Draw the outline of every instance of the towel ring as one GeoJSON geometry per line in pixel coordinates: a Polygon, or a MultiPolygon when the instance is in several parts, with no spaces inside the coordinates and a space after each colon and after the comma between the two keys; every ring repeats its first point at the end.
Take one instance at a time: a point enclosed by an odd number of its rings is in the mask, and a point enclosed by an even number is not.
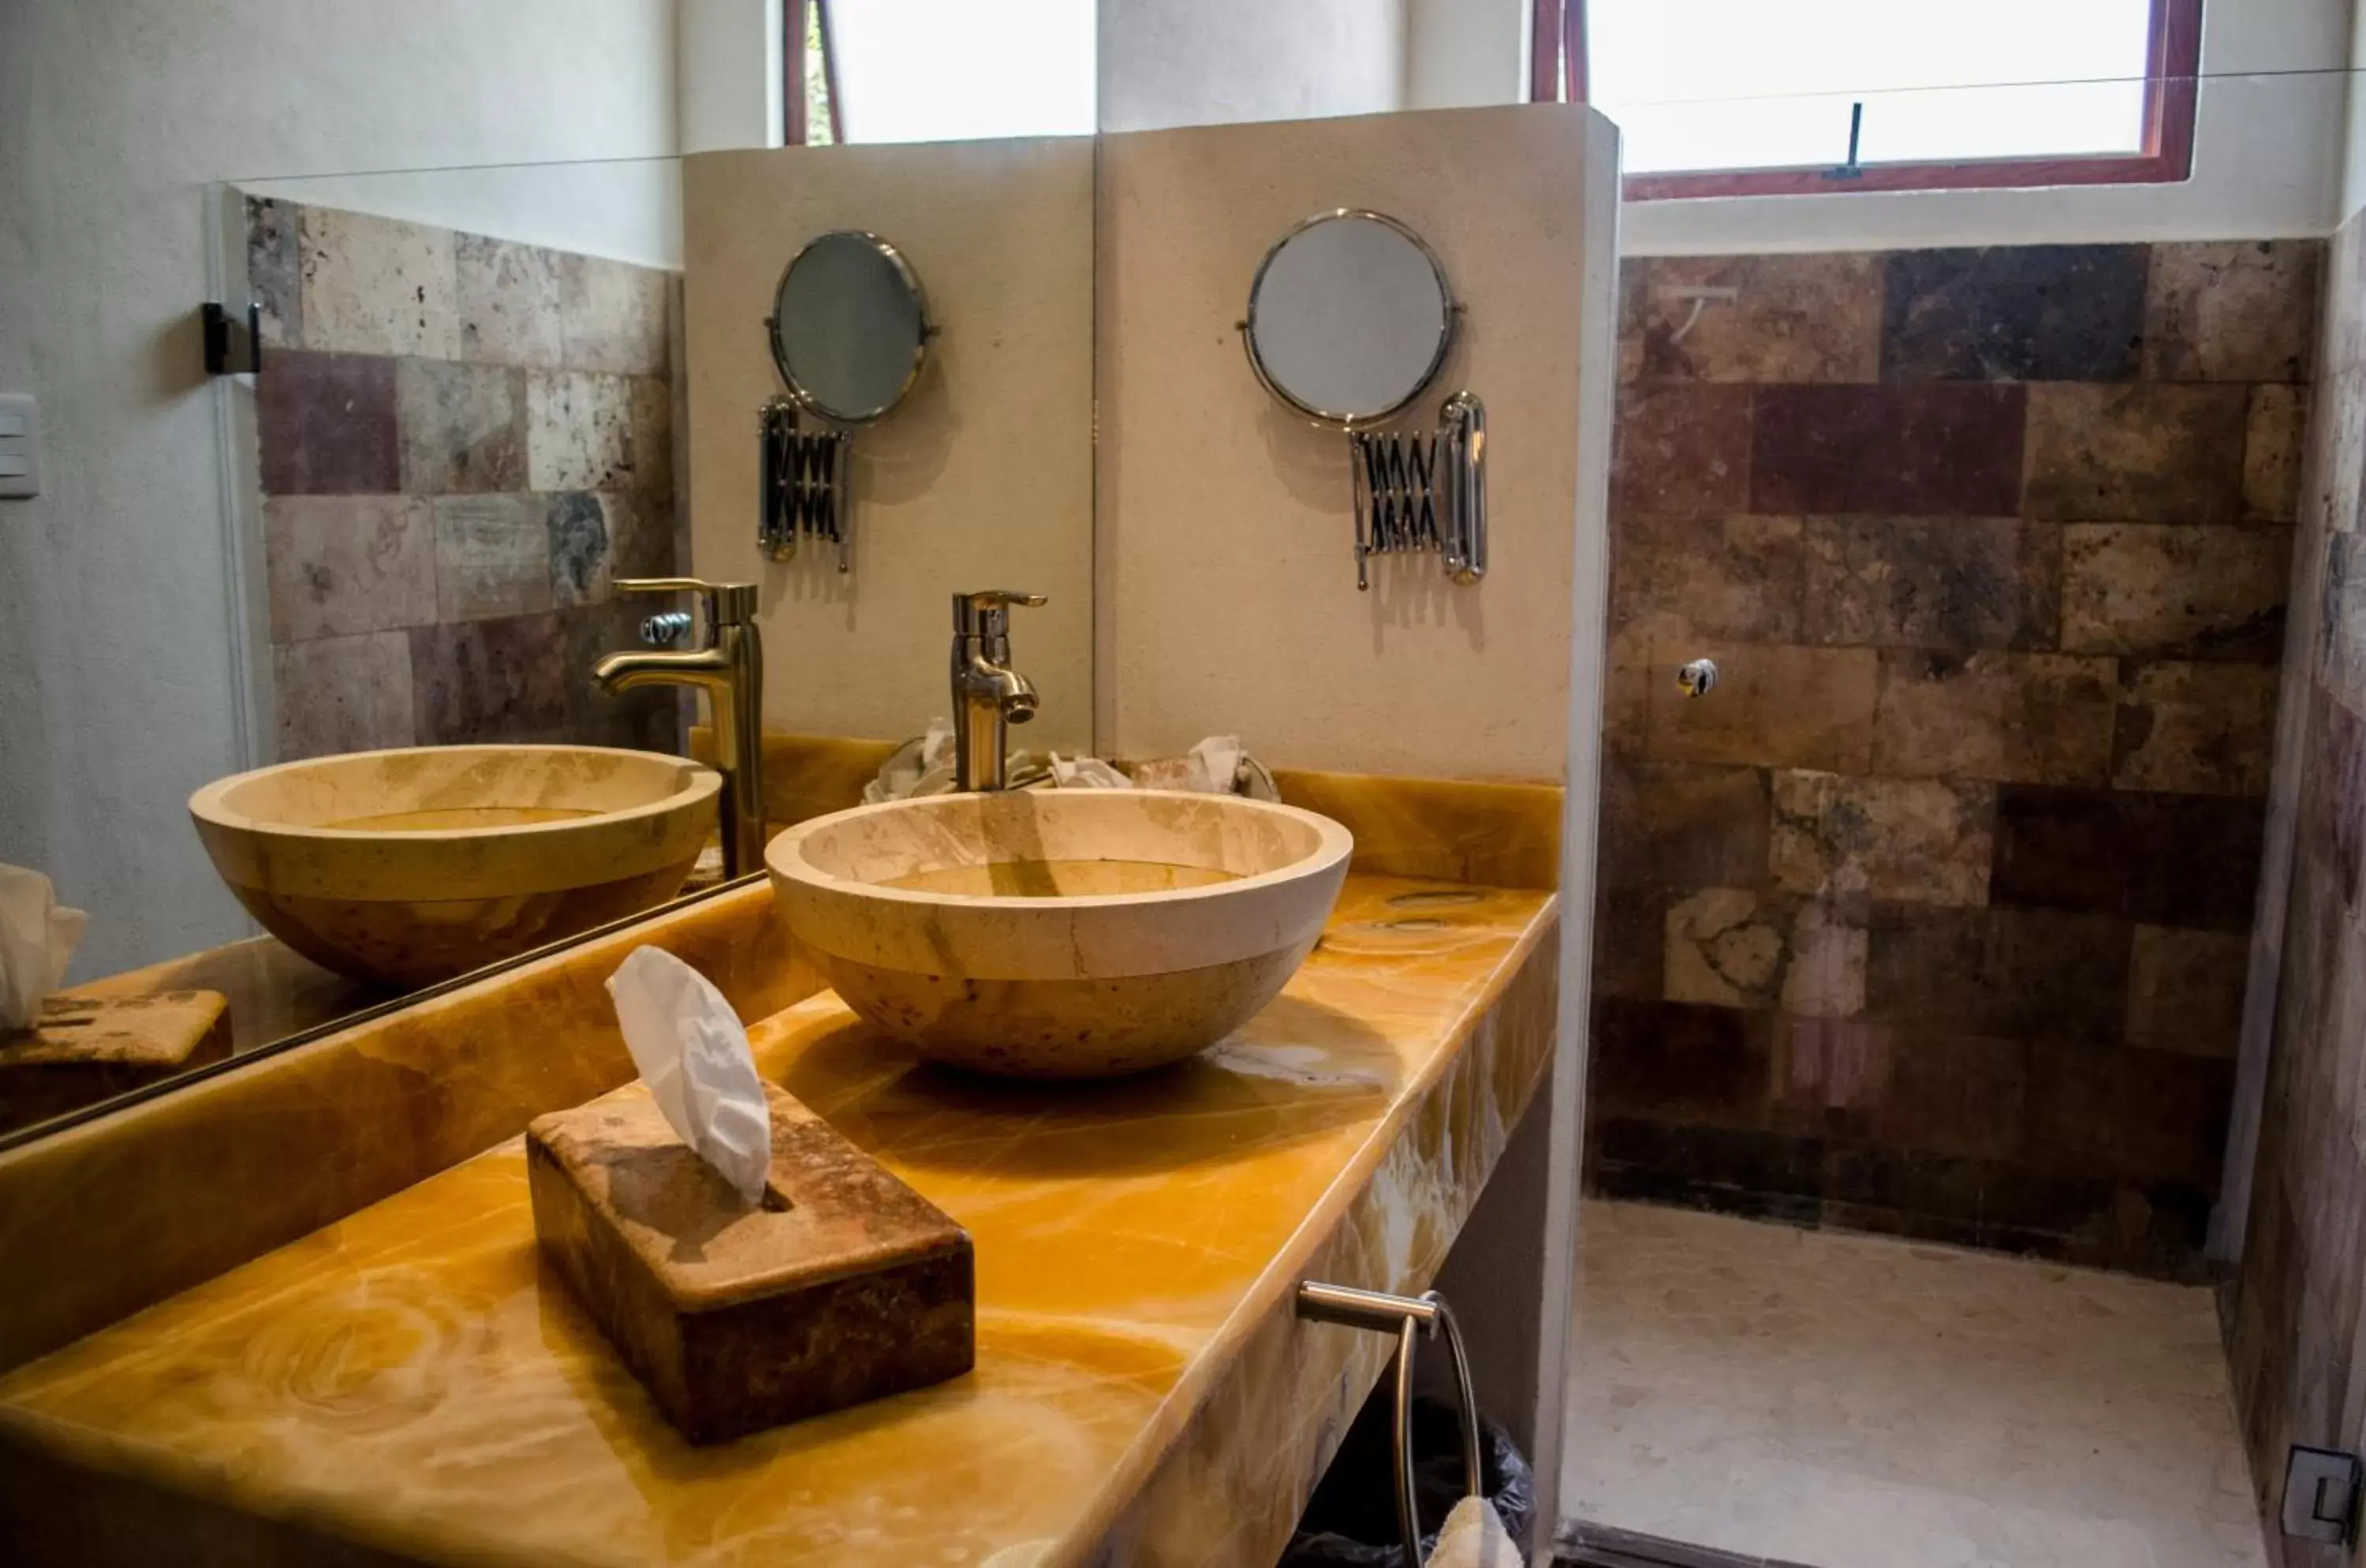
{"type": "Polygon", "coordinates": [[[1419,1339],[1442,1335],[1453,1364],[1459,1407],[1466,1494],[1482,1495],[1482,1472],[1476,1407],[1468,1357],[1449,1306],[1435,1289],[1414,1298],[1306,1280],[1299,1285],[1295,1312],[1300,1318],[1397,1334],[1392,1424],[1395,1497],[1408,1568],[1420,1568],[1424,1561],[1415,1500],[1413,1416],[1414,1356],[1419,1339]]]}

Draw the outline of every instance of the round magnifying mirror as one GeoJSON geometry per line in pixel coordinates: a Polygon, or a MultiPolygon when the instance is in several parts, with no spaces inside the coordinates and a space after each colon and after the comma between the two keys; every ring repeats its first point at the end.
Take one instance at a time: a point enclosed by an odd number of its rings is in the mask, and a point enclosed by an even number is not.
{"type": "Polygon", "coordinates": [[[879,419],[898,403],[920,373],[930,330],[924,293],[907,261],[893,244],[868,231],[844,231],[823,234],[807,243],[783,269],[769,325],[773,357],[791,395],[802,407],[833,423],[859,424],[879,419]]]}
{"type": "Polygon", "coordinates": [[[1451,343],[1454,317],[1450,290],[1438,260],[1419,237],[1399,221],[1374,212],[1341,209],[1305,220],[1267,253],[1252,282],[1246,323],[1248,355],[1258,378],[1280,400],[1317,420],[1353,427],[1383,418],[1407,406],[1436,373],[1451,343]]]}

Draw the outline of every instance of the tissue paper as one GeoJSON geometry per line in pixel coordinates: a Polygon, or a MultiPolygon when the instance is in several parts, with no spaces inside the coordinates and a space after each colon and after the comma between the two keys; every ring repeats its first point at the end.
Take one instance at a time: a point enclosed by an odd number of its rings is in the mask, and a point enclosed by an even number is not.
{"type": "Polygon", "coordinates": [[[643,1080],[670,1125],[683,1142],[752,1205],[762,1197],[772,1156],[770,1113],[743,1025],[723,994],[695,970],[663,950],[644,946],[632,952],[607,982],[629,1052],[643,1080]]]}
{"type": "Polygon", "coordinates": [[[0,1029],[29,1029],[39,1021],[44,1000],[62,984],[70,961],[83,935],[87,918],[83,911],[57,905],[51,879],[28,868],[0,863],[0,1029]]]}

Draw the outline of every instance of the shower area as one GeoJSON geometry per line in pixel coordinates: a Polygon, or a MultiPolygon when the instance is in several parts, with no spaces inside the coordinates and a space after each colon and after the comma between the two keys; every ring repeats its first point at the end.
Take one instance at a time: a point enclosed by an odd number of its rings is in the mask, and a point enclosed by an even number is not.
{"type": "Polygon", "coordinates": [[[2297,1211],[2279,1169],[2358,1158],[2349,1141],[2357,1073],[2304,1060],[2352,998],[2360,750],[2343,615],[2366,414],[2355,393],[2356,245],[2342,236],[1629,257],[1623,265],[1584,1222],[1563,1493],[1564,1550],[1586,1563],[2260,1563],[2262,1490],[2282,1488],[2286,1443],[2337,1438],[2356,1310],[2358,1184],[2297,1211]],[[1678,671],[1706,658],[1719,679],[1696,696],[1678,671]]]}

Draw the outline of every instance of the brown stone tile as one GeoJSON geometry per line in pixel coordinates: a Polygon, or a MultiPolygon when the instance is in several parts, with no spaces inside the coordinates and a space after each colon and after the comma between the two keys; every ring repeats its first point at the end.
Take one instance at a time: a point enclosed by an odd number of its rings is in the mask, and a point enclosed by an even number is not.
{"type": "Polygon", "coordinates": [[[1869,1124],[1870,1112],[1888,1097],[1895,1034],[1888,1027],[1855,1019],[1805,1017],[1777,1014],[1774,1032],[1774,1119],[1776,1125],[1803,1133],[1862,1134],[1869,1124]]]}
{"type": "Polygon", "coordinates": [[[2166,243],[2156,245],[2146,313],[2145,374],[2161,381],[2304,382],[2310,374],[2322,242],[2307,239],[2166,243]]]}
{"type": "Polygon", "coordinates": [[[2149,924],[2226,931],[2248,930],[2259,870],[2264,807],[2255,799],[2007,785],[1999,791],[1996,856],[1989,893],[1996,904],[2108,913],[2149,924]]]}
{"type": "Polygon", "coordinates": [[[664,270],[566,252],[558,259],[558,288],[564,365],[570,369],[634,376],[664,375],[668,367],[667,299],[668,274],[664,270]]]}
{"type": "Polygon", "coordinates": [[[681,693],[669,688],[640,688],[613,694],[602,691],[589,676],[593,665],[605,654],[641,646],[637,626],[650,606],[626,597],[558,613],[563,642],[562,672],[568,739],[575,743],[614,746],[677,754],[684,752],[681,693]]]}
{"type": "Polygon", "coordinates": [[[1751,510],[1752,391],[1747,387],[1680,384],[1622,387],[1618,393],[1612,480],[1612,511],[1623,518],[1640,513],[1686,514],[1729,513],[1751,510]]]}
{"type": "Polygon", "coordinates": [[[511,367],[407,358],[397,362],[397,398],[402,487],[407,493],[425,495],[514,491],[527,488],[524,372],[511,367]]]}
{"type": "Polygon", "coordinates": [[[2029,516],[2069,520],[2222,523],[2236,521],[2243,510],[2244,456],[2248,417],[2248,389],[2232,386],[2063,384],[2039,384],[2029,389],[2028,476],[2024,511],[2029,516]]]}
{"type": "Polygon", "coordinates": [[[2126,1042],[2139,1047],[2231,1058],[2236,1054],[2247,979],[2249,942],[2248,934],[2140,925],[2135,930],[2127,999],[2126,1042]]]}
{"type": "Polygon", "coordinates": [[[610,597],[612,579],[611,542],[601,496],[571,491],[548,497],[546,516],[552,603],[561,609],[603,603],[610,597]]]}
{"type": "Polygon", "coordinates": [[[1650,1001],[1663,998],[1664,919],[1670,894],[1659,889],[1617,887],[1599,882],[1595,897],[1593,969],[1589,978],[1590,993],[1596,998],[1614,997],[1650,1001]]]}
{"type": "Polygon", "coordinates": [[[546,498],[526,494],[442,497],[433,502],[439,617],[455,622],[548,610],[552,604],[552,569],[546,498]]]}
{"type": "Polygon", "coordinates": [[[1866,772],[1872,754],[1878,657],[1874,651],[1671,640],[1652,647],[1648,691],[1647,750],[1655,760],[1866,772]],[[1713,693],[1703,698],[1687,697],[1677,686],[1676,670],[1691,657],[1710,657],[1719,665],[1722,678],[1713,693]]]}
{"type": "MultiPolygon", "coordinates": [[[[2010,1159],[2022,1150],[2027,1131],[2030,1044],[2020,1039],[1971,1036],[1917,1030],[1893,1032],[1892,1064],[1885,1097],[1871,1110],[1870,1134],[1880,1143],[1894,1147],[1978,1158],[2010,1159]]],[[[1982,1217],[1995,1223],[2006,1217],[1992,1209],[1982,1217]]]]}
{"type": "Polygon", "coordinates": [[[1653,653],[1659,639],[1650,629],[1613,628],[1607,637],[1603,687],[1603,732],[1606,756],[1635,756],[1648,751],[1650,739],[1650,702],[1653,653]]]}
{"type": "Polygon", "coordinates": [[[2305,387],[2263,383],[2249,389],[2244,464],[2243,503],[2246,520],[2290,523],[2296,518],[2308,429],[2309,392],[2305,387]]]}
{"type": "Polygon", "coordinates": [[[2032,1056],[2030,1158],[2051,1168],[2147,1180],[2180,1181],[2214,1190],[2218,1179],[2232,1090],[2232,1061],[2151,1050],[2037,1049],[2032,1056]]]}
{"type": "Polygon", "coordinates": [[[1717,517],[1642,516],[1623,526],[1612,573],[1611,615],[1614,626],[1649,628],[1662,636],[1686,636],[1775,642],[1797,641],[1804,558],[1801,524],[1796,519],[1746,516],[1717,517]]]}
{"type": "Polygon", "coordinates": [[[561,254],[536,246],[463,233],[456,238],[456,255],[462,356],[469,361],[555,370],[564,364],[560,294],[561,254]]]}
{"type": "Polygon", "coordinates": [[[2129,671],[2121,694],[2115,731],[2112,784],[2121,789],[2258,796],[2266,794],[2270,775],[2280,676],[2274,666],[2226,663],[2148,663],[2129,671]]]}
{"type": "Polygon", "coordinates": [[[1640,1115],[1738,1127],[1763,1125],[1768,1094],[1772,1017],[1731,1009],[1600,998],[1594,1008],[1591,1091],[1602,1112],[1611,1115],[1640,1115]]]}
{"type": "Polygon", "coordinates": [[[248,297],[261,306],[261,338],[266,349],[302,349],[301,258],[300,210],[294,203],[247,197],[243,203],[247,232],[248,297]]]}
{"type": "Polygon", "coordinates": [[[1764,1008],[1780,1006],[1791,1013],[1818,1017],[1852,1017],[1863,1009],[1865,943],[1864,922],[1840,907],[1741,889],[1707,888],[1680,897],[1672,896],[1664,915],[1663,989],[1668,1000],[1731,1007],[1764,1008]]]}
{"type": "Polygon", "coordinates": [[[2366,725],[2322,686],[2312,694],[2306,762],[2308,771],[2295,817],[2300,853],[2314,856],[2336,880],[2345,908],[2356,909],[2366,875],[2366,725]]]}
{"type": "Polygon", "coordinates": [[[411,744],[414,715],[410,635],[400,630],[345,637],[319,638],[273,649],[278,761],[411,744]]]}
{"type": "Polygon", "coordinates": [[[1915,652],[1883,652],[1872,770],[1887,774],[2009,781],[2101,783],[2110,773],[2118,674],[2113,660],[1984,651],[1967,656],[1915,652]]]}
{"type": "Polygon", "coordinates": [[[279,644],[405,627],[432,621],[436,615],[434,530],[425,500],[389,496],[272,496],[263,503],[272,641],[279,644]]]}
{"type": "Polygon", "coordinates": [[[1825,1151],[1823,1140],[1761,1130],[1605,1114],[1594,1124],[1589,1148],[1595,1190],[1609,1198],[1681,1205],[1780,1223],[1811,1226],[1819,1223],[1825,1151]]]}
{"type": "Polygon", "coordinates": [[[633,489],[642,495],[670,502],[675,488],[673,408],[673,385],[666,379],[643,377],[634,378],[629,385],[629,439],[631,444],[633,489]]]}
{"type": "Polygon", "coordinates": [[[1808,642],[1950,649],[2051,648],[2056,642],[2061,584],[2061,535],[2058,525],[2004,518],[1842,518],[1808,519],[1802,629],[1808,642]]]}
{"type": "Polygon", "coordinates": [[[2273,661],[2282,656],[2293,536],[2286,530],[2145,524],[2079,524],[2064,528],[2062,647],[2068,651],[2273,661]]]}
{"type": "Polygon", "coordinates": [[[1758,887],[1766,880],[1770,799],[1766,773],[1754,768],[1662,762],[1612,754],[1604,760],[1600,805],[1597,884],[1630,888],[1758,887]]]}
{"type": "Polygon", "coordinates": [[[2020,511],[2025,389],[2020,386],[1931,384],[1900,386],[1766,387],[1754,393],[1750,510],[1764,513],[2012,514],[2020,511]]]}
{"type": "Polygon", "coordinates": [[[2149,250],[2144,245],[2025,245],[1899,252],[1886,258],[1880,376],[1886,380],[2107,381],[2131,378],[2138,372],[2149,250]]]}
{"type": "Polygon", "coordinates": [[[1781,771],[1773,774],[1773,828],[1769,854],[1769,879],[1780,890],[1820,897],[1861,895],[1882,900],[1976,905],[1986,903],[1993,850],[1994,787],[1977,783],[1849,777],[1830,773],[1781,771]]]}
{"type": "Polygon", "coordinates": [[[1876,378],[1881,302],[1878,258],[1868,254],[1837,254],[1654,258],[1641,264],[1642,286],[1631,302],[1639,317],[1631,334],[1639,346],[1639,373],[1644,378],[1760,383],[1871,381],[1876,378]],[[1732,299],[1704,299],[1696,313],[1689,290],[1733,289],[1732,299]]]}
{"type": "Polygon", "coordinates": [[[619,577],[674,576],[680,558],[679,539],[673,520],[670,495],[608,491],[597,496],[603,518],[613,574],[619,577]]]}
{"type": "Polygon", "coordinates": [[[461,343],[456,293],[455,237],[450,231],[400,220],[309,205],[301,209],[302,272],[306,343],[314,349],[373,355],[456,358],[461,343]]]}
{"type": "Polygon", "coordinates": [[[2019,908],[1957,908],[1933,905],[1881,903],[1872,908],[1866,976],[1866,1014],[1876,1021],[1930,1032],[2039,1040],[2116,1041],[2123,1028],[2133,923],[2112,916],[2019,908]]]}
{"type": "Polygon", "coordinates": [[[2353,711],[2366,711],[2366,546],[2360,543],[2364,536],[2338,532],[2325,538],[2316,660],[2318,680],[2332,695],[2353,711]]]}
{"type": "Polygon", "coordinates": [[[558,735],[569,722],[565,645],[558,615],[547,613],[415,628],[409,633],[416,689],[416,739],[422,745],[546,739],[558,735]]]}
{"type": "Polygon", "coordinates": [[[635,440],[631,382],[616,377],[568,372],[554,375],[527,373],[527,458],[530,488],[540,491],[630,490],[638,486],[641,457],[635,440]]]}
{"type": "Polygon", "coordinates": [[[400,488],[394,360],[374,356],[285,351],[272,355],[267,373],[255,378],[255,402],[262,489],[267,495],[392,493],[400,488]]]}

